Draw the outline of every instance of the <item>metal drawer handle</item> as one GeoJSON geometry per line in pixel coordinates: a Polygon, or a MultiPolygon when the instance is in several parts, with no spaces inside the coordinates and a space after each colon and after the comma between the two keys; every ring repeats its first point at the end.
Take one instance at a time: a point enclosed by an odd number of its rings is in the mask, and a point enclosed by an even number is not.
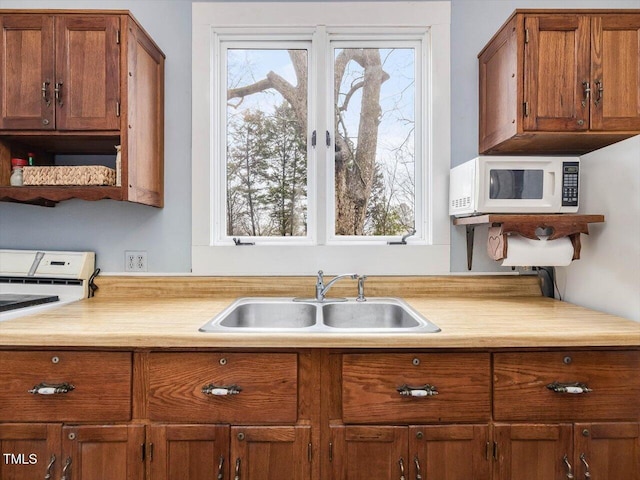
{"type": "Polygon", "coordinates": [[[75,389],[74,385],[68,383],[56,384],[49,384],[43,382],[33,387],[33,389],[28,390],[29,393],[37,395],[42,395],[65,394],[75,389]]]}
{"type": "Polygon", "coordinates": [[[582,81],[583,91],[584,97],[581,103],[583,107],[586,107],[590,94],[591,90],[589,81],[584,81],[583,83],[582,81]]]}
{"type": "Polygon", "coordinates": [[[416,469],[416,480],[422,480],[423,478],[421,474],[421,469],[419,461],[417,454],[414,458],[414,461],[416,469]]]}
{"type": "Polygon", "coordinates": [[[209,384],[202,387],[202,393],[206,395],[219,396],[224,396],[235,395],[239,394],[242,390],[242,388],[236,385],[222,386],[217,386],[213,384],[209,384]]]}
{"type": "Polygon", "coordinates": [[[68,471],[71,465],[72,461],[71,457],[67,457],[64,467],[63,467],[61,480],[69,480],[70,478],[70,474],[69,476],[68,471]]]}
{"type": "Polygon", "coordinates": [[[591,478],[590,469],[589,465],[586,460],[586,456],[585,452],[580,454],[580,459],[584,465],[585,469],[585,471],[584,476],[585,480],[589,480],[591,478]]]}
{"type": "Polygon", "coordinates": [[[420,386],[414,387],[404,384],[396,388],[397,392],[402,396],[423,397],[434,396],[439,394],[437,387],[429,384],[427,384],[420,386]]]}
{"type": "Polygon", "coordinates": [[[42,91],[42,97],[47,107],[49,107],[51,103],[51,98],[50,100],[48,88],[50,84],[49,80],[42,83],[41,93],[42,91]]]}
{"type": "Polygon", "coordinates": [[[554,382],[547,385],[547,388],[557,393],[582,394],[592,392],[592,389],[588,388],[587,384],[577,382],[571,383],[566,383],[554,382]]]}
{"type": "Polygon", "coordinates": [[[595,82],[597,94],[598,94],[594,103],[597,106],[602,101],[603,97],[603,92],[604,90],[602,80],[596,80],[595,82]]]}
{"type": "Polygon", "coordinates": [[[54,464],[56,460],[56,458],[55,454],[52,454],[51,458],[47,466],[44,478],[44,480],[50,480],[52,475],[51,476],[51,471],[54,464]]]}
{"type": "Polygon", "coordinates": [[[55,98],[60,107],[64,106],[63,105],[62,94],[62,90],[63,82],[57,82],[54,84],[54,88],[55,98]]]}
{"type": "Polygon", "coordinates": [[[240,458],[237,458],[235,464],[235,473],[234,480],[240,480],[240,476],[241,460],[240,458]]]}
{"type": "Polygon", "coordinates": [[[224,474],[223,476],[224,457],[222,456],[220,456],[218,468],[217,480],[223,480],[224,474]]]}
{"type": "Polygon", "coordinates": [[[400,480],[406,480],[405,474],[405,470],[404,461],[402,457],[399,459],[400,475],[400,480]]]}
{"type": "Polygon", "coordinates": [[[574,479],[573,470],[571,464],[569,463],[568,456],[565,454],[563,458],[563,462],[565,463],[567,469],[566,478],[570,480],[574,479]]]}

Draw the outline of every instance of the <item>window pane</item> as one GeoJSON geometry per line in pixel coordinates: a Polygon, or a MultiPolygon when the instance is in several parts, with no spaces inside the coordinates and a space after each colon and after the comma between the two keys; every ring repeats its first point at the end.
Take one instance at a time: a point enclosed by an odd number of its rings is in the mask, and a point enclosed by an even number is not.
{"type": "Polygon", "coordinates": [[[279,49],[227,49],[227,106],[226,161],[227,181],[226,185],[227,235],[258,236],[305,236],[307,232],[307,147],[306,142],[307,120],[307,51],[279,49]]]}
{"type": "Polygon", "coordinates": [[[415,48],[346,48],[335,50],[334,104],[335,108],[335,234],[364,236],[395,235],[401,234],[414,227],[415,183],[415,48]]]}

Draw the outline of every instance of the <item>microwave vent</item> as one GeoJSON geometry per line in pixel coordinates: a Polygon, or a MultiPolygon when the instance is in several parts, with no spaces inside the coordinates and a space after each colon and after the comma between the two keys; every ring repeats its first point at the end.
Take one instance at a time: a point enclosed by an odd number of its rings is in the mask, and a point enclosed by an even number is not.
{"type": "Polygon", "coordinates": [[[452,199],[451,202],[451,208],[455,208],[456,209],[469,207],[471,203],[471,198],[472,197],[469,196],[460,198],[452,199]]]}

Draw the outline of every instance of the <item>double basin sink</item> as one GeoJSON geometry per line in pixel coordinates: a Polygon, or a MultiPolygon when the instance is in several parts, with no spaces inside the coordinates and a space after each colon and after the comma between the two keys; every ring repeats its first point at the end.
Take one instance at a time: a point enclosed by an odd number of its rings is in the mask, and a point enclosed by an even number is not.
{"type": "Polygon", "coordinates": [[[241,298],[234,302],[222,312],[200,328],[201,332],[279,332],[364,333],[389,333],[400,332],[435,333],[440,331],[439,327],[429,321],[400,299],[394,298],[369,298],[362,302],[351,299],[344,301],[333,301],[328,299],[321,302],[288,298],[241,298]]]}

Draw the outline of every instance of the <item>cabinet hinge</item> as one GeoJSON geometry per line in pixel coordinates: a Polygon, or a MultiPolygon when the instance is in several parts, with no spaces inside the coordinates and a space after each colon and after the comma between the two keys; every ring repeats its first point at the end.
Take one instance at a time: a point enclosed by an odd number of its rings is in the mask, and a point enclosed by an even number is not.
{"type": "Polygon", "coordinates": [[[121,42],[121,32],[122,31],[118,30],[116,32],[116,44],[118,44],[118,46],[121,42]]]}
{"type": "Polygon", "coordinates": [[[529,30],[527,29],[525,29],[525,34],[524,43],[527,44],[529,43],[529,30]]]}
{"type": "Polygon", "coordinates": [[[329,462],[332,462],[333,460],[333,444],[331,443],[329,443],[329,462]]]}
{"type": "Polygon", "coordinates": [[[524,116],[527,117],[529,116],[529,104],[528,102],[524,102],[523,104],[524,112],[524,116]]]}
{"type": "Polygon", "coordinates": [[[312,461],[312,443],[308,443],[308,462],[311,463],[312,461]]]}
{"type": "Polygon", "coordinates": [[[116,116],[119,117],[120,117],[121,113],[121,105],[119,101],[117,102],[116,103],[116,116]]]}

